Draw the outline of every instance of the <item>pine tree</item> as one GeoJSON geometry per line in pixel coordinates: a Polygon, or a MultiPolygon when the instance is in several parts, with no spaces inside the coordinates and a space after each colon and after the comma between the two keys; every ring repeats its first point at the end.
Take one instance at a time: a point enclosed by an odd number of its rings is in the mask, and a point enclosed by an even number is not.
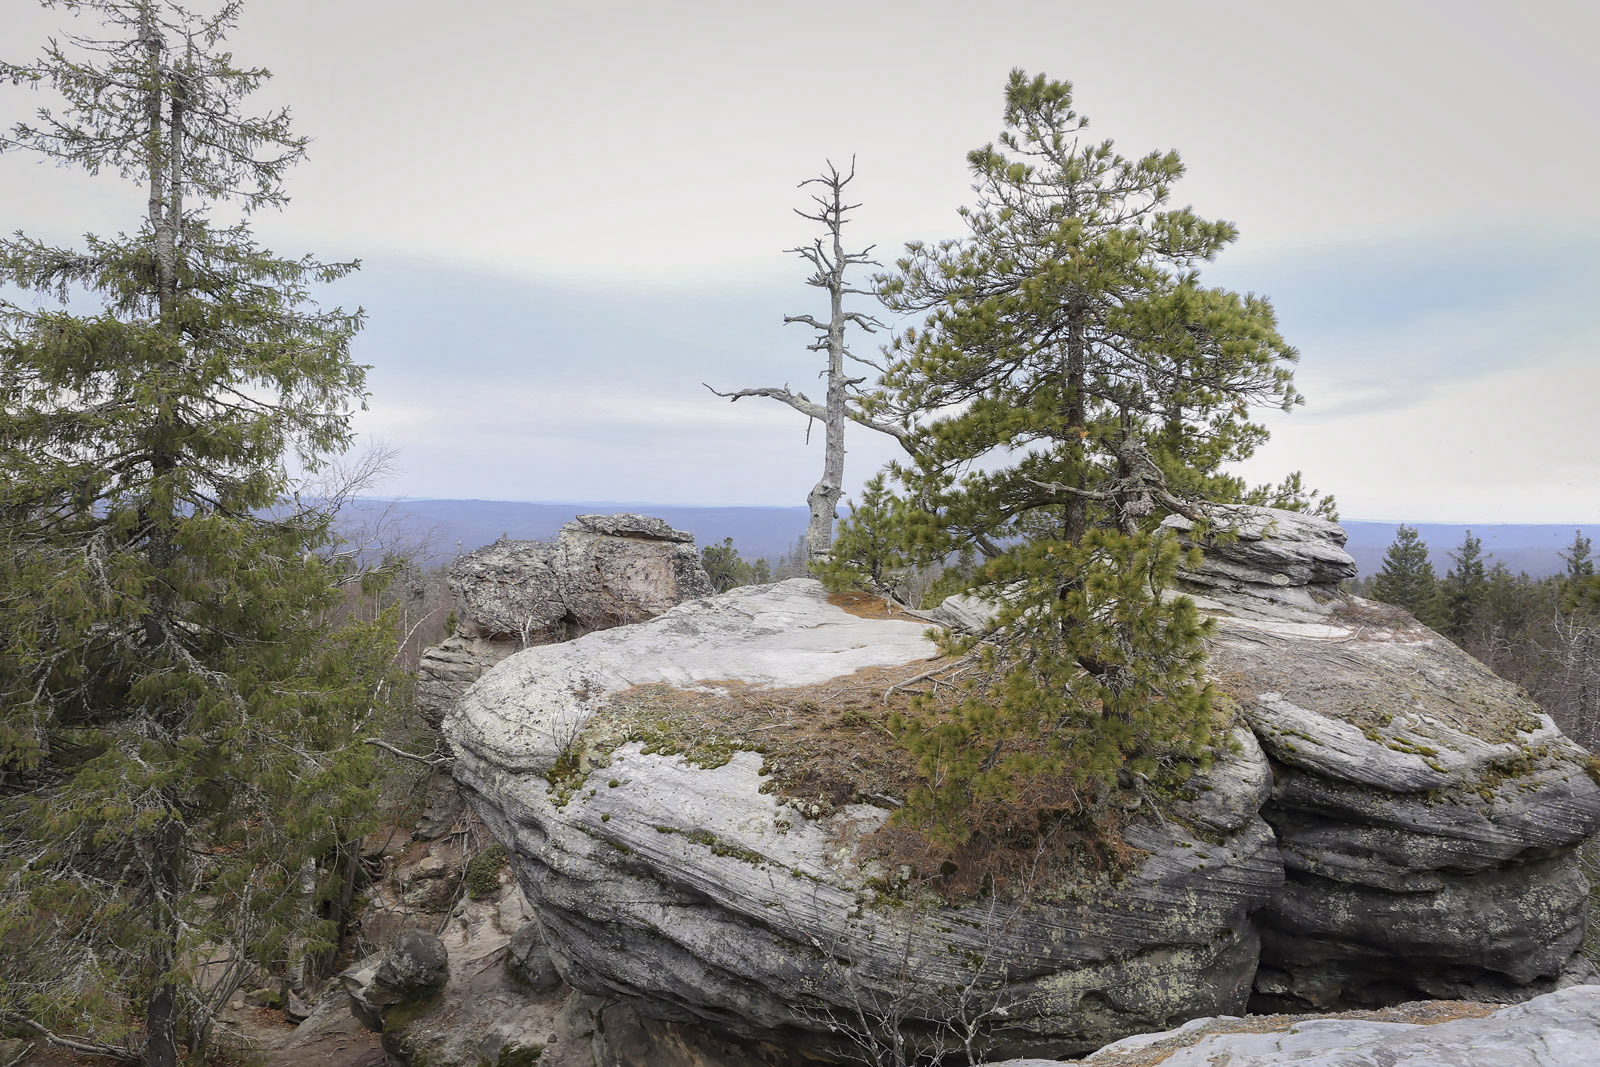
{"type": "Polygon", "coordinates": [[[1486,560],[1482,553],[1481,540],[1467,530],[1461,548],[1450,554],[1453,564],[1440,584],[1437,611],[1443,633],[1457,644],[1465,643],[1484,603],[1488,590],[1486,560]]]}
{"type": "Polygon", "coordinates": [[[1383,566],[1373,580],[1372,595],[1375,599],[1404,608],[1427,625],[1434,621],[1438,582],[1430,560],[1428,548],[1415,528],[1401,524],[1396,531],[1396,537],[1387,550],[1383,566]]]}
{"type": "Polygon", "coordinates": [[[754,563],[744,560],[730,537],[719,544],[708,544],[701,551],[702,565],[706,571],[716,592],[720,593],[736,587],[757,584],[764,584],[772,581],[770,563],[764,558],[758,558],[754,563]]]}
{"type": "Polygon", "coordinates": [[[203,1047],[218,1003],[256,962],[282,966],[326,944],[305,885],[325,893],[343,844],[360,833],[369,808],[370,748],[360,743],[392,679],[393,634],[381,623],[337,625],[341,578],[322,562],[332,513],[290,499],[289,460],[311,472],[350,443],[349,413],[364,400],[364,372],[348,351],[361,315],[314,305],[309,290],[355,267],[278,257],[256,244],[241,216],[286,202],[280,178],[305,150],[283,111],[250,118],[240,103],[268,74],[238,65],[221,43],[239,15],[236,2],[202,18],[167,0],[86,0],[59,5],[104,25],[51,43],[34,64],[0,63],[0,81],[54,91],[60,102],[0,137],[0,150],[27,150],[91,172],[113,171],[149,190],[146,216],[128,231],[66,250],[20,235],[0,241],[0,279],[41,296],[29,306],[0,303],[0,819],[8,828],[0,858],[0,1019],[34,1033],[172,1067],[183,1043],[203,1047]],[[189,976],[201,960],[228,962],[223,983],[204,991],[189,976]]]}
{"type": "Polygon", "coordinates": [[[850,515],[842,522],[830,556],[812,565],[812,569],[830,590],[860,588],[887,597],[903,599],[909,574],[909,557],[901,550],[900,531],[904,524],[904,503],[889,492],[884,475],[880,473],[865,483],[859,501],[852,502],[850,515]]]}
{"type": "Polygon", "coordinates": [[[1592,541],[1579,530],[1575,530],[1574,542],[1560,556],[1566,567],[1566,581],[1573,583],[1580,583],[1595,575],[1595,568],[1592,553],[1592,541]]]}
{"type": "Polygon", "coordinates": [[[1201,285],[1198,269],[1236,238],[1234,227],[1167,204],[1183,166],[1172,151],[1125,159],[1107,142],[1088,141],[1068,83],[1013,72],[1006,90],[1005,129],[998,142],[968,154],[979,202],[960,211],[968,236],[933,246],[913,243],[879,290],[891,310],[927,316],[893,341],[890,367],[869,411],[912,428],[911,459],[894,468],[906,494],[904,545],[926,563],[972,544],[988,559],[976,572],[975,591],[1008,601],[999,646],[985,656],[1001,677],[953,716],[902,723],[902,734],[927,771],[941,776],[923,810],[959,837],[951,791],[959,781],[979,802],[998,786],[1070,766],[1085,805],[1117,788],[1180,777],[1201,758],[1215,728],[1192,603],[1161,595],[1177,565],[1177,548],[1159,534],[1159,520],[1174,511],[1204,520],[1199,501],[1238,501],[1248,490],[1223,465],[1250,455],[1267,431],[1246,417],[1254,403],[1289,408],[1299,401],[1289,367],[1297,356],[1280,335],[1268,300],[1201,285]],[[1036,752],[1055,753],[1038,764],[1016,747],[1024,737],[1036,752]]]}

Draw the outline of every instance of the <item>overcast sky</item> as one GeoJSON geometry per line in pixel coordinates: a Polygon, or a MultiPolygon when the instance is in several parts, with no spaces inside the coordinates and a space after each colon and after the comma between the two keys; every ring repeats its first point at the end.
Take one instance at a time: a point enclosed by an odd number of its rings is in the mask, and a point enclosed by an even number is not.
{"type": "MultiPolygon", "coordinates": [[[[260,105],[287,103],[315,144],[288,182],[293,203],[256,226],[279,252],[362,258],[366,268],[333,295],[372,312],[356,354],[373,368],[361,433],[400,449],[390,493],[413,497],[801,505],[822,463],[819,433],[806,447],[804,419],[770,401],[719,402],[699,385],[819,388],[807,331],[781,316],[824,309],[800,262],[781,251],[810,237],[796,182],[855,154],[859,208],[846,236],[891,258],[905,241],[958,235],[957,207],[971,199],[964,154],[999,133],[1002,84],[1014,65],[1074,81],[1078,109],[1126,155],[1176,147],[1189,169],[1173,199],[1238,224],[1242,239],[1205,275],[1214,283],[1272,296],[1286,337],[1303,352],[1297,378],[1307,406],[1272,423],[1274,438],[1246,471],[1256,481],[1300,469],[1352,518],[1484,522],[1600,522],[1600,449],[1594,427],[1600,386],[1600,198],[1596,197],[1600,5],[1575,2],[1151,2],[580,2],[527,0],[252,0],[231,45],[240,60],[274,70],[260,105]]],[[[58,239],[137,226],[139,189],[0,155],[0,226],[58,239]]],[[[20,60],[70,16],[6,0],[5,58],[20,60]]],[[[848,475],[853,488],[892,454],[863,431],[852,439],[848,475]]],[[[37,98],[0,88],[0,119],[22,118],[37,98]]]]}

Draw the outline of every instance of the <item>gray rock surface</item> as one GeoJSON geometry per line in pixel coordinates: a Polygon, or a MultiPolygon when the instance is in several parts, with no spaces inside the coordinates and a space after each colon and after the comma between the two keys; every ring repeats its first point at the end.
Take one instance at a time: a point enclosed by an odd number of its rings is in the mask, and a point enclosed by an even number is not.
{"type": "Polygon", "coordinates": [[[764,789],[761,756],[746,751],[711,769],[630,742],[598,759],[583,783],[563,798],[546,777],[611,694],[647,682],[708,689],[733,681],[769,688],[819,683],[871,666],[916,663],[934,654],[922,623],[862,619],[831,606],[815,581],[799,579],[682,605],[649,622],[521,651],[488,673],[460,700],[444,727],[457,753],[456,779],[513,858],[514,869],[536,907],[552,960],[570,984],[590,994],[614,997],[656,1020],[696,1023],[786,1048],[834,1049],[825,1015],[844,1012],[863,989],[879,996],[910,990],[936,999],[974,980],[1005,981],[1012,1006],[1003,1038],[1011,1047],[1063,1054],[1090,1050],[1112,1038],[1192,1016],[1242,1009],[1255,965],[1258,938],[1248,916],[1274,892],[1282,877],[1272,837],[1255,813],[1270,788],[1265,759],[1247,733],[1197,791],[1186,821],[1211,828],[1203,841],[1171,822],[1135,826],[1127,838],[1151,854],[1119,885],[1102,880],[1063,894],[1042,893],[1025,906],[911,906],[877,896],[887,874],[847,844],[883,824],[886,810],[855,803],[816,818],[764,789]]]}
{"type": "MultiPolygon", "coordinates": [[[[739,752],[715,768],[630,743],[605,752],[587,750],[584,729],[616,693],[651,682],[714,693],[731,683],[771,689],[818,684],[867,667],[915,664],[933,654],[921,623],[859,619],[829,605],[814,582],[799,580],[687,602],[650,621],[529,649],[500,662],[464,695],[445,724],[460,785],[510,854],[518,880],[535,903],[549,963],[571,986],[667,1025],[703,1024],[747,1040],[816,1051],[833,1048],[824,1020],[866,989],[950,990],[972,979],[972,960],[1000,960],[1009,995],[1027,1002],[1005,1022],[1006,1049],[1062,1056],[1198,1015],[1240,1011],[1253,974],[1258,1010],[1377,1005],[1424,997],[1522,1000],[1584,975],[1574,962],[1587,904],[1573,849],[1600,828],[1600,794],[1579,753],[1519,691],[1401,612],[1338,592],[1352,568],[1337,526],[1304,515],[1234,507],[1216,525],[1229,532],[1183,582],[1214,621],[1208,671],[1248,724],[1235,755],[1216,764],[1180,822],[1134,826],[1128,839],[1150,854],[1123,885],[1090,885],[1003,915],[969,909],[886,907],[876,892],[894,880],[847,845],[881,826],[887,812],[861,803],[807,812],[767,791],[760,755],[739,752]],[[583,780],[558,792],[550,782],[559,761],[583,780]]],[[[993,608],[971,599],[942,607],[940,619],[981,630],[993,608]]]]}
{"type": "Polygon", "coordinates": [[[590,631],[648,619],[685,600],[713,595],[714,589],[697,556],[691,534],[674,529],[658,518],[626,513],[614,515],[585,515],[565,524],[552,542],[502,539],[459,558],[449,568],[449,582],[457,604],[457,630],[439,645],[424,651],[419,665],[417,687],[419,709],[430,723],[437,724],[456,697],[489,668],[522,647],[568,639],[590,631]]]}
{"type": "MultiPolygon", "coordinates": [[[[1333,1017],[1290,1020],[1265,1032],[1212,1032],[1222,1020],[1197,1020],[1169,1033],[1144,1035],[1116,1043],[1081,1062],[1087,1067],[1116,1067],[1120,1064],[1149,1063],[1140,1053],[1169,1051],[1161,1067],[1278,1067],[1285,1064],[1308,1067],[1589,1067],[1600,1061],[1600,986],[1586,984],[1547,994],[1478,1018],[1460,1018],[1427,1024],[1333,1017]]],[[[1053,1061],[1014,1060],[994,1067],[1057,1067],[1053,1061]]],[[[1271,1018],[1251,1021],[1263,1029],[1271,1025],[1271,1018]]]]}
{"type": "MultiPolygon", "coordinates": [[[[437,1064],[497,1063],[504,1051],[529,1050],[548,1044],[567,991],[549,980],[536,990],[514,979],[513,943],[522,929],[535,929],[532,910],[518,887],[509,884],[499,893],[478,901],[464,896],[455,903],[438,935],[411,927],[400,932],[389,949],[357,964],[340,976],[356,1018],[381,1035],[383,1047],[406,1062],[437,1064]]],[[[522,937],[525,953],[530,948],[527,936],[522,937]]]]}
{"type": "Polygon", "coordinates": [[[1233,508],[1226,521],[1241,530],[1237,539],[1206,547],[1206,563],[1183,580],[1215,621],[1207,672],[1239,705],[1273,765],[1274,788],[1263,812],[1278,837],[1288,877],[1283,891],[1261,917],[1264,941],[1258,1006],[1280,1008],[1371,1006],[1421,997],[1516,999],[1554,988],[1582,939],[1588,888],[1577,869],[1574,848],[1600,828],[1600,787],[1585,773],[1585,757],[1521,691],[1400,610],[1339,594],[1333,583],[1344,573],[1342,531],[1310,517],[1233,508]]]}
{"type": "MultiPolygon", "coordinates": [[[[1311,514],[1244,505],[1212,505],[1207,509],[1211,519],[1211,535],[1198,542],[1205,551],[1200,567],[1182,575],[1191,592],[1211,591],[1216,596],[1245,601],[1256,614],[1313,610],[1335,594],[1339,583],[1356,575],[1356,563],[1344,548],[1347,536],[1335,523],[1311,514]]],[[[1162,526],[1177,533],[1185,544],[1195,543],[1195,523],[1175,514],[1164,521],[1162,526]]]]}
{"type": "Polygon", "coordinates": [[[351,1010],[365,1025],[376,1031],[383,1031],[385,1018],[392,1009],[401,1005],[416,1005],[434,999],[442,989],[449,975],[448,951],[438,937],[420,929],[410,928],[399,933],[387,950],[348,969],[338,979],[350,996],[351,1010]]]}

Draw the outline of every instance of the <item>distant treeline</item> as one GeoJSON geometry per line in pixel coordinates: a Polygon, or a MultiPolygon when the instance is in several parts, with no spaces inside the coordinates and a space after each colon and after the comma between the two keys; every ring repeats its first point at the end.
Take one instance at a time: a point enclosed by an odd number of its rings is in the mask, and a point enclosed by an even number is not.
{"type": "MultiPolygon", "coordinates": [[[[1434,567],[1441,572],[1448,566],[1447,550],[1460,545],[1469,531],[1482,542],[1483,551],[1514,573],[1524,572],[1536,578],[1558,575],[1565,568],[1560,554],[1570,546],[1575,531],[1593,540],[1600,540],[1600,525],[1544,524],[1475,524],[1409,523],[1430,550],[1434,567]]],[[[1348,534],[1347,548],[1356,561],[1361,575],[1368,578],[1382,567],[1386,550],[1397,535],[1400,523],[1344,519],[1341,524],[1348,534]]]]}
{"type": "Polygon", "coordinates": [[[1559,572],[1538,577],[1516,572],[1485,549],[1483,541],[1469,529],[1448,556],[1449,564],[1442,575],[1437,573],[1419,529],[1400,525],[1377,571],[1351,583],[1356,594],[1403,607],[1503,676],[1522,685],[1573,738],[1593,750],[1600,750],[1600,577],[1596,573],[1592,539],[1580,529],[1571,531],[1566,546],[1556,553],[1559,572]]]}

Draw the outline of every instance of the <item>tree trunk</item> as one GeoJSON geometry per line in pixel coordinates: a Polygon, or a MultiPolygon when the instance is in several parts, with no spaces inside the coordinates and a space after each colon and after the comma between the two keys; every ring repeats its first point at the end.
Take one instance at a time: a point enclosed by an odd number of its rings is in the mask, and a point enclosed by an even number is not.
{"type": "Polygon", "coordinates": [[[830,227],[833,244],[833,270],[829,273],[827,286],[830,296],[830,317],[827,334],[828,368],[828,387],[825,410],[825,460],[822,478],[808,495],[810,518],[807,534],[808,557],[815,562],[830,555],[837,504],[842,494],[845,447],[846,404],[849,386],[844,373],[844,338],[846,322],[842,305],[846,259],[842,243],[838,209],[840,201],[839,187],[836,183],[833,189],[835,210],[830,227]]]}
{"type": "MultiPolygon", "coordinates": [[[[1082,311],[1075,311],[1069,324],[1067,344],[1065,412],[1068,435],[1068,453],[1074,468],[1070,480],[1081,487],[1081,476],[1084,450],[1081,435],[1086,429],[1085,376],[1087,346],[1082,311]]],[[[1063,540],[1075,546],[1081,542],[1088,529],[1088,499],[1069,493],[1064,505],[1063,540]]]]}
{"type": "MultiPolygon", "coordinates": [[[[183,147],[183,104],[176,89],[167,99],[171,115],[163,115],[163,39],[150,8],[141,10],[141,35],[148,59],[146,101],[148,121],[149,212],[155,249],[156,291],[161,331],[175,352],[181,337],[177,316],[177,248],[182,202],[179,160],[183,147]]],[[[162,793],[158,801],[167,809],[149,836],[146,865],[153,937],[148,963],[156,981],[146,1000],[146,1067],[177,1067],[179,1002],[172,974],[177,963],[183,827],[176,813],[176,798],[162,793]]],[[[149,501],[141,511],[146,538],[145,553],[155,578],[155,592],[144,620],[145,641],[153,651],[173,640],[174,594],[167,575],[176,558],[174,527],[176,516],[171,504],[149,501]]],[[[153,483],[159,483],[175,470],[175,414],[159,390],[149,444],[153,483]]],[[[172,695],[165,695],[148,711],[155,743],[164,748],[175,744],[183,716],[172,695]]]]}
{"type": "Polygon", "coordinates": [[[177,901],[181,893],[181,850],[182,828],[170,815],[158,825],[144,846],[151,914],[151,926],[155,935],[147,962],[155,981],[146,1001],[146,1067],[176,1067],[178,1052],[177,1028],[178,1022],[177,987],[171,976],[177,961],[178,933],[177,901]]]}

